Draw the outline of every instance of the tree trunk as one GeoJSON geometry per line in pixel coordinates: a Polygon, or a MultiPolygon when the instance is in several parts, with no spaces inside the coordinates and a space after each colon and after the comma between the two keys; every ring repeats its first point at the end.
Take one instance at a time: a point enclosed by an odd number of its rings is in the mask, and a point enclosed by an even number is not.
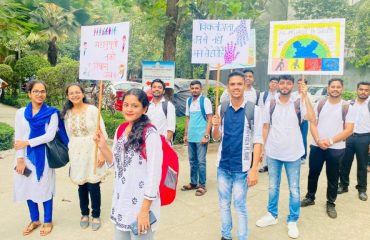
{"type": "Polygon", "coordinates": [[[170,21],[166,27],[165,32],[164,43],[163,60],[175,61],[176,55],[176,45],[177,31],[178,11],[177,4],[180,0],[167,0],[166,15],[170,20],[170,21]]]}

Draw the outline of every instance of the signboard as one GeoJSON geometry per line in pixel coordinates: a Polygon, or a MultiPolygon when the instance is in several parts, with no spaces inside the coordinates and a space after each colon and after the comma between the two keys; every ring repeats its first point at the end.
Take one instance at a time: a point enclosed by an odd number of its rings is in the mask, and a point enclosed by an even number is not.
{"type": "MultiPolygon", "coordinates": [[[[248,56],[244,64],[225,64],[221,65],[220,69],[223,70],[229,69],[248,68],[256,67],[256,38],[255,29],[251,29],[250,32],[250,38],[248,50],[248,56]]],[[[217,69],[217,65],[210,65],[210,69],[212,70],[216,70],[217,69]]]]}
{"type": "Polygon", "coordinates": [[[89,80],[99,80],[122,81],[126,80],[127,76],[128,49],[129,39],[129,22],[125,22],[121,23],[104,25],[84,26],[81,27],[80,58],[80,67],[79,78],[89,80]]]}
{"type": "Polygon", "coordinates": [[[243,20],[194,20],[193,23],[192,50],[192,63],[207,64],[245,64],[248,57],[248,48],[251,37],[250,28],[250,20],[243,20]]]}
{"type": "Polygon", "coordinates": [[[150,88],[151,82],[155,79],[159,78],[160,79],[166,84],[166,88],[173,88],[174,86],[175,72],[175,62],[173,61],[143,61],[142,64],[142,81],[144,88],[150,88]]]}
{"type": "Polygon", "coordinates": [[[270,22],[269,60],[268,63],[268,74],[296,74],[319,75],[343,75],[344,61],[345,20],[346,19],[326,19],[322,20],[286,21],[270,22]]]}

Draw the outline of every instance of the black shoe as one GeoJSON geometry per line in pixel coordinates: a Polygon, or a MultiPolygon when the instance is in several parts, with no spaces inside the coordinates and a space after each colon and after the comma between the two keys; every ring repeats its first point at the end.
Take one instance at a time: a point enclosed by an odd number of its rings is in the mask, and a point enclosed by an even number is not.
{"type": "Polygon", "coordinates": [[[327,213],[329,217],[334,219],[337,218],[337,212],[335,208],[335,205],[331,204],[327,204],[326,209],[327,213]]]}
{"type": "Polygon", "coordinates": [[[340,194],[348,192],[348,187],[338,186],[337,193],[340,194]]]}
{"type": "Polygon", "coordinates": [[[268,167],[266,166],[262,167],[264,168],[259,169],[259,173],[269,172],[268,171],[268,167]]]}
{"type": "Polygon", "coordinates": [[[229,239],[222,237],[221,237],[221,240],[231,240],[233,239],[229,239]]]}
{"type": "Polygon", "coordinates": [[[367,201],[368,197],[366,193],[367,192],[359,192],[359,199],[363,201],[367,201]]]}
{"type": "Polygon", "coordinates": [[[304,198],[301,202],[301,207],[305,207],[313,205],[315,205],[315,201],[313,199],[309,198],[305,197],[307,198],[304,198]]]}

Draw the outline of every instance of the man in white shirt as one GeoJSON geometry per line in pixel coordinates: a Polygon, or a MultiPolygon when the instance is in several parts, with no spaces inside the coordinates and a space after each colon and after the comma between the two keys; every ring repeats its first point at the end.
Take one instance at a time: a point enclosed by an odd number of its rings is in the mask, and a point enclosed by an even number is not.
{"type": "Polygon", "coordinates": [[[2,97],[3,91],[4,88],[8,86],[8,83],[2,79],[0,77],[0,97],[2,97]]]}
{"type": "Polygon", "coordinates": [[[370,103],[368,98],[370,94],[370,82],[361,82],[357,84],[357,99],[350,102],[352,103],[357,114],[353,133],[346,141],[346,145],[345,154],[340,167],[340,181],[338,189],[338,194],[348,192],[349,180],[349,176],[354,156],[356,153],[357,165],[357,184],[356,188],[359,193],[359,200],[366,201],[368,197],[366,193],[367,189],[367,175],[368,153],[370,142],[370,103]]]}
{"type": "MultiPolygon", "coordinates": [[[[245,69],[243,70],[245,82],[244,99],[251,102],[255,103],[256,105],[258,104],[258,100],[260,93],[260,92],[255,90],[253,86],[254,80],[254,74],[253,70],[249,69],[245,69]]],[[[230,101],[230,96],[227,90],[224,90],[224,91],[220,98],[220,102],[226,102],[230,101]]]]}
{"type": "Polygon", "coordinates": [[[335,78],[328,81],[328,98],[318,102],[315,107],[316,122],[310,124],[310,128],[314,141],[311,146],[309,158],[309,169],[307,193],[305,197],[301,202],[301,207],[306,207],[315,204],[315,195],[317,190],[318,180],[325,161],[326,162],[327,188],[327,197],[326,212],[330,218],[337,218],[337,213],[335,206],[335,202],[337,195],[339,175],[339,166],[345,152],[345,139],[352,134],[355,120],[355,113],[351,105],[347,104],[341,97],[343,89],[343,79],[335,78]]]}
{"type": "Polygon", "coordinates": [[[165,90],[165,83],[159,79],[154,79],[151,84],[151,89],[153,97],[150,103],[148,108],[147,115],[152,123],[157,129],[160,135],[165,136],[166,140],[170,142],[172,139],[175,131],[176,125],[176,113],[174,105],[170,101],[166,100],[164,96],[165,90]]]}
{"type": "MultiPolygon", "coordinates": [[[[271,77],[269,81],[269,89],[261,93],[261,97],[259,97],[258,107],[259,106],[260,106],[262,110],[264,108],[266,104],[269,104],[269,101],[276,98],[278,94],[278,77],[271,77]]],[[[268,168],[265,156],[263,156],[262,168],[260,169],[259,170],[260,173],[267,172],[268,170],[268,168]]]]}
{"type": "Polygon", "coordinates": [[[265,144],[265,153],[269,171],[269,188],[268,213],[256,222],[257,227],[266,227],[278,223],[278,207],[282,167],[284,166],[288,180],[290,194],[289,203],[289,208],[290,212],[287,218],[288,228],[288,236],[292,238],[298,238],[299,232],[297,225],[300,212],[300,170],[301,164],[300,159],[304,152],[304,147],[300,129],[300,125],[302,118],[306,119],[310,121],[314,121],[314,115],[312,106],[307,94],[307,88],[305,84],[300,85],[302,98],[296,100],[291,97],[291,93],[294,85],[294,78],[290,75],[283,75],[279,77],[279,89],[280,95],[276,100],[272,100],[264,107],[263,128],[263,136],[265,144]]]}

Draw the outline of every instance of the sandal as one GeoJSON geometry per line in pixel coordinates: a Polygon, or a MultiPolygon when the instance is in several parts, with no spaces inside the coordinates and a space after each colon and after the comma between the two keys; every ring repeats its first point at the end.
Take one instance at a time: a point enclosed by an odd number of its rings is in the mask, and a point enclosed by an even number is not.
{"type": "Polygon", "coordinates": [[[185,191],[194,190],[198,188],[197,186],[190,183],[186,185],[184,185],[182,186],[181,191],[185,191]]]}
{"type": "Polygon", "coordinates": [[[39,221],[33,221],[35,222],[31,222],[23,231],[23,236],[29,235],[30,234],[41,225],[41,222],[39,221]]]}
{"type": "Polygon", "coordinates": [[[208,190],[204,187],[200,187],[196,190],[195,195],[198,196],[203,196],[207,191],[208,190]]]}
{"type": "Polygon", "coordinates": [[[100,218],[93,218],[92,223],[92,229],[93,231],[97,231],[101,226],[101,222],[100,218]]]}
{"type": "Polygon", "coordinates": [[[41,236],[46,236],[51,233],[51,232],[53,228],[53,224],[51,223],[44,223],[41,228],[40,233],[41,236]]]}
{"type": "Polygon", "coordinates": [[[82,229],[86,229],[89,225],[89,216],[85,215],[83,217],[82,215],[80,222],[80,226],[82,229]]]}

